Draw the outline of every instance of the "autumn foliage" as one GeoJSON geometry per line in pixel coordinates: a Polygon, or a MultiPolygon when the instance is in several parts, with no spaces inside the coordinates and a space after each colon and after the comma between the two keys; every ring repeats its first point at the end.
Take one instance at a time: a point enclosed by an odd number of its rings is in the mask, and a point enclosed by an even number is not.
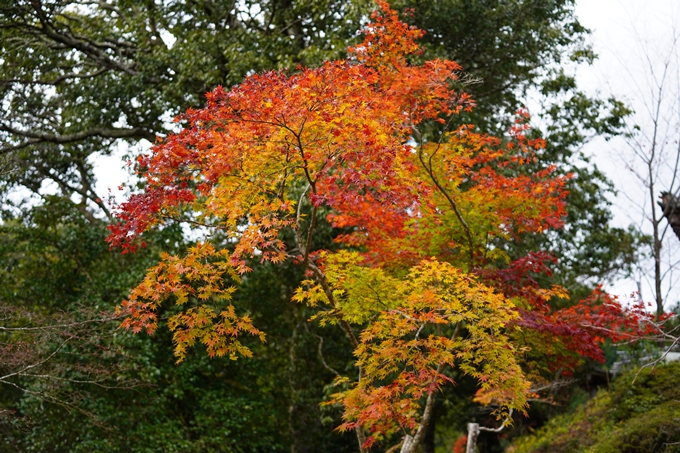
{"type": "Polygon", "coordinates": [[[432,60],[417,65],[419,30],[402,23],[386,2],[379,1],[362,43],[351,49],[347,61],[328,62],[318,68],[268,72],[251,76],[229,91],[219,87],[209,94],[206,108],[188,111],[180,120],[189,123],[183,131],[158,142],[149,155],[139,157],[137,164],[148,185],[120,206],[108,241],[127,252],[136,250],[144,230],[176,220],[200,227],[207,235],[184,256],[165,255],[121,306],[129,314],[123,325],[136,332],[156,330],[158,306],[169,300],[187,308],[169,319],[179,361],[194,343],[204,344],[210,355],[249,356],[251,351],[238,340],[244,333],[266,339],[247,315],[237,313],[229,300],[241,276],[258,261],[276,263],[291,259],[308,271],[293,300],[319,308],[315,320],[342,327],[354,347],[359,376],[338,379],[348,385],[332,399],[346,407],[344,429],[355,429],[363,449],[403,431],[418,442],[431,413],[434,392],[452,381],[449,370],[456,368],[479,380],[478,402],[497,407],[499,416],[525,408],[531,382],[522,364],[523,351],[540,347],[547,337],[555,346],[544,353],[575,363],[581,355],[602,360],[601,343],[607,338],[618,339],[636,332],[641,311],[624,309],[601,289],[573,308],[553,311],[550,301],[568,296],[562,287],[540,287],[535,276],[548,272],[552,258],[546,250],[512,260],[504,244],[561,227],[565,213],[565,180],[550,167],[535,171],[536,153],[545,143],[526,138],[527,116],[522,111],[507,137],[497,138],[476,132],[473,125],[459,123],[460,113],[475,103],[456,87],[461,68],[453,61],[432,60]],[[312,243],[321,220],[339,229],[339,252],[313,250],[312,243]]]}

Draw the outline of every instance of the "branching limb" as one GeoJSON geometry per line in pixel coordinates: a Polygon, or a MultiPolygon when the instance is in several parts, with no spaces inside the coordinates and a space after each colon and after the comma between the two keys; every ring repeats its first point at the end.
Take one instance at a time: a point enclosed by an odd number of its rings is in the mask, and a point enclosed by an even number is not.
{"type": "Polygon", "coordinates": [[[41,79],[35,80],[13,79],[8,79],[0,80],[0,84],[5,84],[18,83],[28,85],[45,85],[56,86],[67,80],[76,79],[87,79],[96,77],[110,70],[109,68],[102,68],[91,73],[82,74],[78,73],[66,73],[52,80],[45,80],[41,79]]]}
{"type": "MultiPolygon", "coordinates": [[[[124,72],[129,75],[138,75],[141,73],[130,66],[124,64],[111,58],[105,51],[105,49],[112,49],[111,44],[105,43],[96,43],[91,40],[80,37],[72,33],[68,28],[63,31],[58,29],[49,19],[39,2],[32,2],[32,6],[41,27],[31,27],[35,32],[43,35],[57,43],[63,44],[68,47],[81,52],[97,62],[108,68],[118,70],[124,72]]],[[[114,45],[113,50],[117,50],[114,45]]]]}
{"type": "MultiPolygon", "coordinates": [[[[436,397],[434,390],[428,394],[422,418],[417,430],[414,436],[406,435],[401,445],[400,453],[414,453],[424,438],[426,431],[431,421],[436,397]]],[[[460,331],[461,323],[458,322],[451,337],[451,340],[455,339],[458,335],[460,331]]],[[[438,366],[436,370],[436,375],[440,375],[443,371],[446,364],[442,362],[438,366]]]]}
{"type": "MultiPolygon", "coordinates": [[[[417,152],[418,158],[421,164],[439,192],[444,196],[451,207],[454,213],[464,230],[468,243],[469,250],[468,263],[469,268],[472,269],[474,261],[474,243],[471,230],[468,224],[461,213],[457,204],[451,195],[442,185],[436,175],[434,169],[433,159],[441,147],[444,137],[443,132],[440,138],[435,149],[431,154],[426,162],[425,160],[422,133],[413,125],[414,134],[418,136],[419,144],[417,152]]],[[[452,116],[446,126],[448,127],[453,117],[452,116]]]]}
{"type": "Polygon", "coordinates": [[[329,371],[338,377],[342,375],[333,368],[329,366],[325,359],[323,352],[323,344],[324,340],[322,336],[311,333],[307,323],[305,323],[304,326],[307,332],[315,336],[319,341],[317,352],[320,360],[323,366],[329,371]]]}
{"type": "Polygon", "coordinates": [[[0,131],[6,132],[12,134],[29,139],[18,144],[5,146],[0,148],[0,155],[42,143],[65,144],[72,143],[91,138],[120,139],[145,139],[153,142],[157,139],[155,134],[141,127],[129,128],[115,128],[97,127],[72,134],[56,135],[20,130],[5,124],[0,124],[0,131]]]}
{"type": "Polygon", "coordinates": [[[497,428],[492,428],[481,426],[479,426],[479,430],[482,431],[492,432],[496,433],[500,432],[513,421],[512,420],[513,409],[511,408],[508,413],[508,414],[501,424],[502,425],[497,428]]]}

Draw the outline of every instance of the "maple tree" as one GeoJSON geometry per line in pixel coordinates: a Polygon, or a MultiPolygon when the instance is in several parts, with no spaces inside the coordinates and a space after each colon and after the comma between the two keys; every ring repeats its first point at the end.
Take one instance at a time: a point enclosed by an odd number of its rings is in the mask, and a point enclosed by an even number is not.
{"type": "Polygon", "coordinates": [[[638,331],[642,308],[625,309],[600,289],[577,305],[566,310],[551,310],[550,300],[568,295],[561,287],[542,288],[533,276],[548,272],[552,257],[545,251],[512,260],[503,245],[563,225],[567,176],[558,176],[550,166],[529,174],[521,168],[534,163],[544,141],[526,138],[527,114],[521,111],[508,136],[502,139],[475,132],[474,126],[456,122],[462,112],[475,107],[471,97],[453,87],[462,69],[452,60],[432,60],[416,66],[409,61],[419,50],[420,29],[404,24],[386,2],[379,0],[363,42],[351,49],[347,60],[328,62],[314,69],[300,67],[296,72],[272,71],[254,75],[228,91],[219,87],[207,95],[207,107],[188,111],[181,119],[190,126],[158,142],[149,155],[139,156],[137,164],[148,186],[117,208],[118,223],[110,226],[109,242],[129,253],[141,245],[139,236],[150,228],[178,220],[197,227],[206,237],[182,256],[164,254],[121,306],[128,316],[122,325],[136,332],[157,330],[159,306],[169,298],[185,308],[168,319],[179,362],[196,342],[204,345],[210,356],[249,357],[252,351],[240,340],[243,334],[266,338],[247,315],[238,314],[229,301],[238,283],[256,261],[278,263],[292,259],[308,273],[292,299],[319,309],[313,319],[342,327],[354,349],[359,379],[337,378],[338,391],[329,402],[345,406],[343,429],[354,429],[362,451],[402,433],[401,452],[415,452],[429,422],[437,390],[453,380],[448,372],[452,367],[479,380],[478,402],[496,407],[499,420],[526,408],[531,380],[540,377],[523,369],[522,354],[534,347],[563,364],[574,365],[580,355],[602,360],[601,344],[606,338],[617,340],[638,331]],[[335,238],[340,251],[314,250],[313,245],[317,224],[324,219],[343,232],[335,238]]]}

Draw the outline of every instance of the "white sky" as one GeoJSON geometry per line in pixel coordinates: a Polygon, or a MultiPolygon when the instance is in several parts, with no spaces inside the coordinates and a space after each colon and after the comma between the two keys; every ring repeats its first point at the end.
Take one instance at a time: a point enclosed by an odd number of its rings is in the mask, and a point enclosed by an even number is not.
{"type": "MultiPolygon", "coordinates": [[[[669,140],[664,161],[672,161],[677,153],[678,127],[678,82],[677,48],[673,48],[673,40],[680,32],[680,0],[577,0],[576,12],[582,24],[592,30],[591,42],[599,58],[592,66],[579,69],[577,79],[581,88],[592,94],[598,93],[605,98],[613,95],[627,103],[635,112],[633,123],[641,126],[641,134],[649,136],[651,132],[650,110],[653,106],[654,87],[661,81],[666,61],[671,63],[664,79],[665,90],[661,106],[663,123],[667,126],[663,135],[669,140]]],[[[615,139],[608,142],[598,138],[584,148],[614,183],[619,193],[613,200],[616,226],[638,225],[650,233],[649,217],[651,201],[644,192],[642,183],[635,173],[643,170],[642,162],[634,156],[632,150],[623,139],[615,139]]],[[[680,272],[673,274],[680,244],[671,231],[664,243],[664,265],[669,270],[664,287],[667,292],[667,309],[680,299],[672,284],[680,279],[680,272]]],[[[649,301],[652,297],[648,279],[651,262],[643,263],[635,278],[620,281],[609,288],[611,292],[626,296],[637,289],[639,280],[643,299],[649,301]]],[[[669,189],[673,172],[661,165],[657,174],[659,182],[655,192],[669,189]]]]}
{"type": "MultiPolygon", "coordinates": [[[[591,94],[598,93],[605,98],[612,94],[628,103],[637,112],[633,121],[641,126],[643,132],[649,131],[649,116],[647,106],[654,80],[649,77],[652,70],[658,74],[662,71],[661,59],[669,56],[674,34],[680,34],[680,0],[577,0],[576,10],[581,23],[593,31],[590,41],[599,57],[593,66],[579,68],[577,75],[579,86],[591,94]]],[[[624,140],[618,138],[606,143],[603,139],[596,139],[584,149],[616,185],[619,193],[613,200],[616,226],[626,226],[632,223],[645,228],[650,204],[632,170],[640,170],[624,140]]],[[[98,192],[104,196],[110,187],[115,195],[120,193],[115,189],[129,178],[121,159],[125,151],[122,147],[120,152],[108,157],[97,157],[98,192]]],[[[670,90],[665,99],[665,106],[671,114],[671,139],[678,139],[678,117],[672,107],[678,108],[678,91],[678,72],[677,65],[665,81],[670,90]]],[[[609,290],[620,295],[626,295],[638,289],[637,281],[641,281],[643,298],[648,301],[652,295],[641,274],[647,273],[645,264],[636,278],[616,282],[609,290]]],[[[680,271],[675,277],[671,272],[667,277],[670,305],[679,299],[672,287],[672,282],[680,279],[680,271]]],[[[670,265],[674,256],[675,237],[671,236],[666,248],[672,255],[668,257],[670,265]]],[[[669,172],[659,174],[662,184],[657,192],[664,189],[663,182],[668,184],[669,172]]]]}

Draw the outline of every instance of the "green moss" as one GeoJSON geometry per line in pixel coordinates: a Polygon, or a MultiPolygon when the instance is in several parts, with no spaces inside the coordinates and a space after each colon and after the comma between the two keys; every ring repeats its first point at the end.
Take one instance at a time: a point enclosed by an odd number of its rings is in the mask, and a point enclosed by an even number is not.
{"type": "Polygon", "coordinates": [[[616,380],[610,392],[602,392],[586,404],[573,412],[553,419],[544,427],[532,435],[521,438],[507,451],[515,453],[652,453],[657,452],[680,453],[680,364],[676,363],[653,368],[630,372],[616,380]]]}
{"type": "Polygon", "coordinates": [[[596,444],[585,452],[590,453],[639,453],[662,452],[680,452],[680,412],[680,401],[671,401],[662,404],[646,412],[640,413],[611,427],[604,432],[599,432],[601,436],[596,444]]]}

